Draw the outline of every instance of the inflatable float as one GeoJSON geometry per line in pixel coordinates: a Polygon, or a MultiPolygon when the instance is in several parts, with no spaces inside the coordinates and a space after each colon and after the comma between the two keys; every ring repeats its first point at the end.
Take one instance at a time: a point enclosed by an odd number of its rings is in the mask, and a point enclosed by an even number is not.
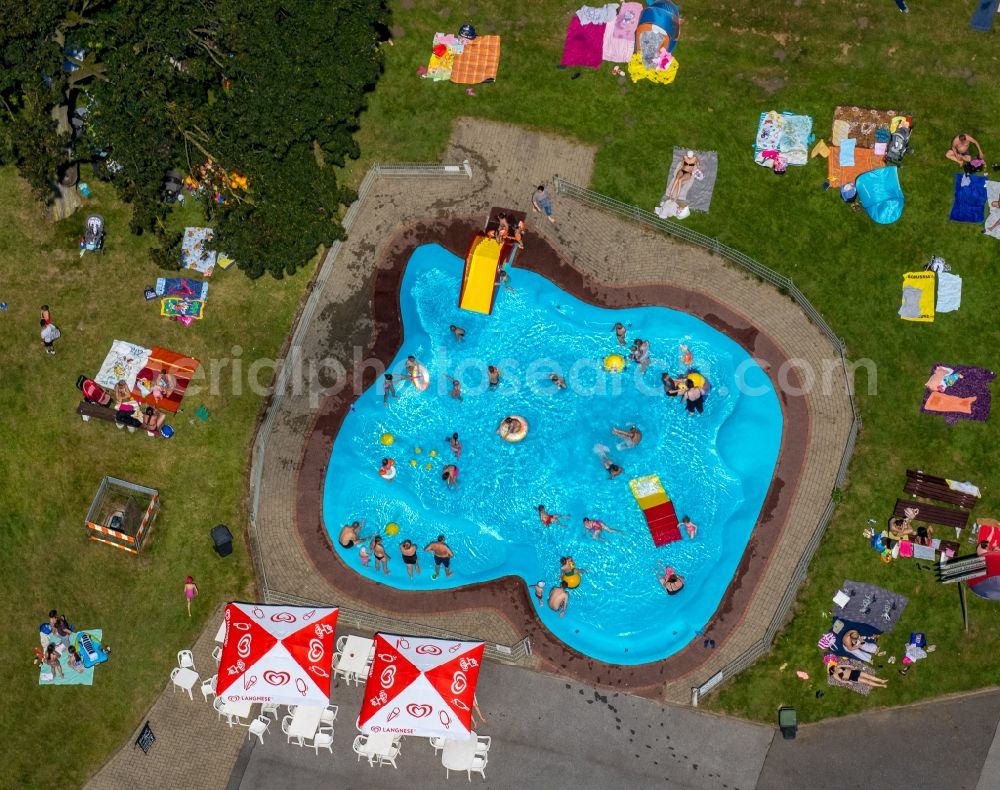
{"type": "Polygon", "coordinates": [[[611,373],[618,373],[624,370],[626,363],[625,357],[620,354],[610,354],[605,357],[603,361],[604,370],[611,373]]]}
{"type": "Polygon", "coordinates": [[[524,417],[517,415],[511,415],[500,422],[497,432],[504,441],[515,443],[522,441],[527,436],[529,428],[528,422],[524,417]],[[507,420],[513,420],[517,421],[517,427],[512,427],[507,420]]]}
{"type": "Polygon", "coordinates": [[[100,647],[100,643],[87,632],[83,631],[78,633],[75,640],[76,648],[85,667],[90,668],[100,663],[107,661],[108,657],[106,652],[100,647]]]}
{"type": "Polygon", "coordinates": [[[396,477],[397,471],[394,459],[390,458],[386,459],[379,471],[380,476],[387,481],[391,481],[396,477]]]}
{"type": "Polygon", "coordinates": [[[423,364],[419,363],[415,366],[415,371],[412,378],[412,382],[418,391],[426,391],[430,383],[430,379],[429,372],[423,364]]]}
{"type": "Polygon", "coordinates": [[[566,583],[569,589],[574,589],[578,587],[582,580],[581,574],[576,568],[574,561],[571,559],[567,561],[568,570],[567,570],[562,573],[562,581],[566,583]]]}

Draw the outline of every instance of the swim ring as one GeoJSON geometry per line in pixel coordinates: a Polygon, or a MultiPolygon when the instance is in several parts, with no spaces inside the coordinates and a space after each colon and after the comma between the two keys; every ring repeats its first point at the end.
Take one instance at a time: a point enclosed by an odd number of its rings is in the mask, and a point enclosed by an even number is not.
{"type": "Polygon", "coordinates": [[[524,417],[517,415],[510,415],[510,417],[519,421],[521,428],[514,430],[510,430],[505,422],[501,421],[498,431],[499,434],[504,441],[514,443],[522,441],[527,435],[529,427],[527,421],[524,417]]]}
{"type": "Polygon", "coordinates": [[[567,585],[568,589],[575,589],[580,585],[582,578],[578,571],[575,570],[571,573],[562,574],[562,579],[567,585]]]}
{"type": "Polygon", "coordinates": [[[425,391],[428,387],[430,383],[430,377],[427,369],[423,364],[419,363],[415,367],[415,372],[412,381],[417,390],[421,391],[425,391]]]}
{"type": "Polygon", "coordinates": [[[379,474],[388,481],[390,481],[394,479],[397,473],[394,459],[389,458],[387,465],[379,469],[379,474]]]}
{"type": "Polygon", "coordinates": [[[691,380],[696,387],[704,387],[706,383],[706,380],[704,376],[698,372],[691,370],[686,375],[686,379],[691,380]]]}
{"type": "Polygon", "coordinates": [[[393,434],[389,433],[383,433],[380,438],[380,443],[384,446],[391,446],[394,442],[394,438],[393,434]]]}
{"type": "Polygon", "coordinates": [[[612,373],[618,373],[623,371],[625,367],[626,361],[624,356],[620,354],[610,354],[604,358],[603,365],[605,371],[612,373]]]}
{"type": "Polygon", "coordinates": [[[399,523],[391,522],[386,525],[385,530],[385,534],[388,536],[394,536],[398,534],[400,530],[399,523]]]}

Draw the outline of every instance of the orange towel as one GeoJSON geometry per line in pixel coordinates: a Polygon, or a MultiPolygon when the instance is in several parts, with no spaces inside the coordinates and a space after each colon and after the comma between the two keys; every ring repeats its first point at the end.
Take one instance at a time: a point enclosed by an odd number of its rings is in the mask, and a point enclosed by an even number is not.
{"type": "Polygon", "coordinates": [[[463,52],[455,57],[450,79],[451,82],[463,84],[476,84],[495,81],[498,70],[500,55],[501,37],[494,35],[482,35],[464,44],[463,52]]]}
{"type": "Polygon", "coordinates": [[[200,364],[197,360],[160,347],[154,347],[147,365],[137,374],[137,384],[132,393],[134,398],[144,404],[152,405],[163,411],[174,413],[178,411],[187,387],[200,364]],[[138,384],[139,381],[144,381],[150,388],[157,374],[162,372],[172,374],[176,377],[176,386],[170,394],[162,393],[158,399],[152,393],[144,395],[138,384]]]}
{"type": "Polygon", "coordinates": [[[884,157],[875,155],[873,149],[857,147],[855,149],[855,165],[850,167],[843,167],[839,165],[840,155],[840,146],[829,145],[828,180],[831,186],[838,188],[848,183],[854,183],[859,175],[885,166],[884,157]]]}
{"type": "Polygon", "coordinates": [[[963,398],[938,392],[933,392],[928,398],[924,406],[927,411],[971,414],[971,404],[977,400],[976,396],[963,398]]]}

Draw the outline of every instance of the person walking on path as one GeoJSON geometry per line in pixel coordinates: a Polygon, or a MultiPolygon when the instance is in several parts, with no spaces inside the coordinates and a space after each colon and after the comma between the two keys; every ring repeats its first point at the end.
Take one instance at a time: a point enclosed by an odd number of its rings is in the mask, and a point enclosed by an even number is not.
{"type": "Polygon", "coordinates": [[[552,204],[551,200],[546,190],[544,185],[539,185],[532,197],[532,208],[535,213],[544,213],[546,217],[550,222],[554,223],[552,204]]]}
{"type": "Polygon", "coordinates": [[[191,602],[198,594],[198,588],[192,576],[187,576],[184,585],[184,593],[186,600],[188,616],[192,617],[191,606],[191,602]]]}
{"type": "Polygon", "coordinates": [[[54,355],[56,352],[53,346],[54,342],[62,335],[57,327],[52,322],[48,322],[43,317],[40,321],[40,334],[42,342],[47,354],[54,355]]]}

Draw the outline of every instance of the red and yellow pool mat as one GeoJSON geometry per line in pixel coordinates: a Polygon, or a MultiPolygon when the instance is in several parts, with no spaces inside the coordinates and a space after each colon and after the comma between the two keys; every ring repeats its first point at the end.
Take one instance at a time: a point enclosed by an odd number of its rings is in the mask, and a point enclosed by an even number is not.
{"type": "Polygon", "coordinates": [[[657,475],[647,475],[630,481],[629,486],[646,519],[655,546],[661,546],[682,539],[674,506],[657,475]]]}

